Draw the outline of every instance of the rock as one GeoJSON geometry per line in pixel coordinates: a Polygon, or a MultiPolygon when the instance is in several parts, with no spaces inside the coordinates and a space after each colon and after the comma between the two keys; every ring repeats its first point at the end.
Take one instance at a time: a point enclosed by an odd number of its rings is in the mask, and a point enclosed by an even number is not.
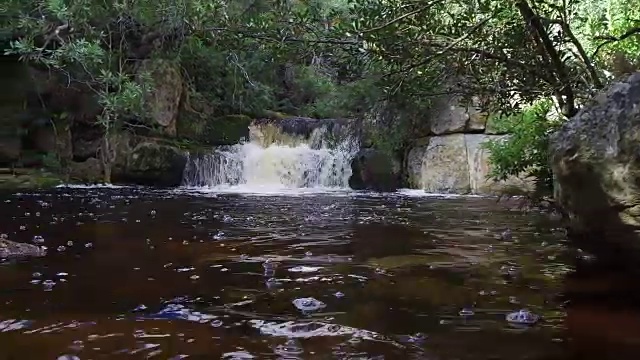
{"type": "Polygon", "coordinates": [[[103,180],[103,171],[101,162],[95,158],[89,158],[82,162],[70,161],[67,166],[68,166],[68,172],[70,180],[77,182],[88,183],[101,183],[103,180]]]}
{"type": "Polygon", "coordinates": [[[370,190],[382,192],[389,192],[396,191],[398,187],[399,169],[399,165],[393,158],[382,152],[374,149],[362,149],[356,155],[351,163],[352,174],[349,180],[349,185],[352,189],[361,190],[370,190]]]}
{"type": "Polygon", "coordinates": [[[430,193],[456,193],[465,194],[471,192],[468,161],[464,134],[454,134],[450,135],[431,137],[427,145],[419,146],[413,148],[408,155],[409,167],[407,171],[410,179],[417,183],[418,187],[430,193]]]}
{"type": "Polygon", "coordinates": [[[46,253],[45,249],[35,245],[23,243],[14,242],[5,238],[0,238],[0,258],[9,259],[7,258],[30,257],[40,257],[45,255],[46,253]]]}
{"type": "Polygon", "coordinates": [[[504,181],[497,182],[488,178],[491,171],[490,160],[489,162],[490,151],[482,145],[489,141],[499,141],[507,138],[507,135],[465,134],[465,139],[469,169],[470,185],[472,193],[477,194],[495,195],[500,194],[507,188],[517,188],[525,190],[532,190],[534,185],[534,179],[526,179],[513,176],[504,181]]]}
{"type": "Polygon", "coordinates": [[[406,159],[406,175],[409,186],[423,189],[427,192],[434,193],[450,193],[465,194],[469,193],[487,195],[500,194],[503,189],[515,187],[527,189],[534,185],[532,179],[509,178],[505,181],[496,182],[487,178],[490,172],[489,150],[484,148],[482,144],[490,140],[499,140],[506,137],[498,135],[470,134],[453,134],[423,139],[415,144],[408,153],[406,159]]]}
{"type": "Polygon", "coordinates": [[[55,131],[53,127],[49,125],[43,126],[35,126],[29,130],[29,137],[35,150],[46,153],[54,153],[56,150],[56,136],[55,131]]]}
{"type": "Polygon", "coordinates": [[[147,74],[151,77],[153,84],[153,90],[148,95],[145,100],[150,112],[150,117],[153,125],[162,127],[165,134],[175,136],[177,131],[176,128],[176,123],[180,109],[180,105],[184,87],[181,73],[179,67],[166,60],[158,59],[153,60],[144,60],[140,67],[139,74],[147,74]]]}
{"type": "Polygon", "coordinates": [[[104,132],[103,126],[97,125],[92,125],[80,123],[78,124],[74,124],[71,128],[72,147],[73,159],[81,162],[89,158],[98,156],[98,150],[100,146],[104,132]]]}
{"type": "Polygon", "coordinates": [[[168,187],[177,186],[181,184],[183,172],[187,162],[188,155],[184,152],[175,147],[151,142],[142,142],[132,149],[127,159],[126,164],[122,170],[113,172],[114,182],[136,184],[140,185],[168,187]]]}
{"type": "Polygon", "coordinates": [[[251,123],[252,119],[244,115],[228,115],[226,116],[218,117],[208,122],[208,127],[206,132],[208,135],[204,143],[210,145],[233,145],[238,143],[243,139],[248,139],[249,135],[249,126],[251,123]]]}
{"type": "Polygon", "coordinates": [[[481,112],[478,106],[479,99],[474,99],[469,103],[464,102],[463,100],[457,97],[449,97],[449,98],[437,100],[434,105],[434,112],[431,121],[431,133],[437,135],[468,132],[483,132],[487,120],[487,116],[481,112]]]}
{"type": "Polygon", "coordinates": [[[640,242],[636,233],[640,228],[640,108],[640,73],[635,73],[622,82],[615,83],[605,92],[599,94],[578,113],[561,127],[550,139],[551,164],[555,179],[555,196],[560,205],[569,212],[575,224],[585,233],[591,234],[598,243],[606,242],[608,247],[619,246],[636,250],[640,249],[640,242]]]}
{"type": "Polygon", "coordinates": [[[11,137],[6,137],[0,136],[0,164],[12,166],[20,159],[21,155],[22,143],[20,137],[15,136],[11,137]]]}

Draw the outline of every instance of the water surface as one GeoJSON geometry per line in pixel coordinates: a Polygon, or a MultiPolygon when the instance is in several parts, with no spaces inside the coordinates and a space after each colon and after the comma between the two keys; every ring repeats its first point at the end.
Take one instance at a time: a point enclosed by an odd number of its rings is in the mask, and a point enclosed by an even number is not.
{"type": "Polygon", "coordinates": [[[546,215],[516,211],[491,199],[468,197],[438,198],[398,194],[385,196],[340,192],[290,195],[157,191],[129,188],[61,188],[46,193],[0,194],[0,231],[14,241],[29,242],[39,235],[49,249],[46,257],[0,264],[0,357],[8,359],[55,359],[62,355],[74,355],[82,359],[181,359],[243,359],[248,358],[271,359],[559,359],[566,355],[567,341],[565,319],[564,279],[574,262],[577,253],[566,246],[564,235],[546,215]],[[525,308],[543,318],[533,327],[514,327],[505,321],[506,314],[525,308]],[[295,299],[311,307],[313,311],[300,311],[295,299]],[[513,231],[510,239],[499,239],[505,229],[513,231]]]}

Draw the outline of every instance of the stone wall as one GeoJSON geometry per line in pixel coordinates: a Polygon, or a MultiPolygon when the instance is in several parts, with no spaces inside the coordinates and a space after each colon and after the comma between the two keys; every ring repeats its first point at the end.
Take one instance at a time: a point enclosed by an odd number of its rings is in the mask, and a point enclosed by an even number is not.
{"type": "Polygon", "coordinates": [[[507,187],[516,187],[526,189],[531,188],[532,183],[531,179],[512,178],[502,182],[496,182],[486,179],[490,172],[489,151],[481,145],[487,141],[504,139],[509,134],[501,134],[496,131],[491,122],[487,123],[488,116],[472,105],[463,106],[455,99],[447,99],[436,103],[434,113],[430,121],[430,136],[418,139],[410,149],[405,159],[405,176],[409,187],[422,189],[430,193],[484,194],[498,194],[507,187]]]}

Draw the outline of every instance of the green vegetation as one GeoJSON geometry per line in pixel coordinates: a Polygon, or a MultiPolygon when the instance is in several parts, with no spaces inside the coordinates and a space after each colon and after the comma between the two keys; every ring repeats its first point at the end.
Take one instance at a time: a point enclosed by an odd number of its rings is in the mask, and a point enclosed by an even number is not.
{"type": "MultiPolygon", "coordinates": [[[[433,98],[443,96],[477,97],[486,112],[504,114],[499,123],[514,134],[507,142],[491,145],[496,178],[532,172],[547,182],[550,177],[545,158],[547,134],[557,123],[548,121],[545,114],[552,110],[562,119],[574,115],[585,101],[615,77],[635,69],[640,59],[640,0],[450,0],[161,0],[157,2],[76,0],[6,0],[0,7],[0,44],[5,44],[5,52],[31,64],[54,71],[63,81],[91,92],[101,107],[95,122],[102,127],[103,139],[99,152],[107,182],[115,155],[114,136],[124,129],[150,128],[148,99],[157,85],[142,63],[159,58],[177,69],[184,80],[180,104],[178,135],[194,141],[227,125],[214,122],[230,115],[263,116],[267,114],[286,114],[316,117],[353,117],[374,146],[398,153],[426,127],[433,98]]],[[[223,141],[231,141],[232,137],[222,134],[223,141]]],[[[235,134],[232,123],[226,131],[235,134]]]]}

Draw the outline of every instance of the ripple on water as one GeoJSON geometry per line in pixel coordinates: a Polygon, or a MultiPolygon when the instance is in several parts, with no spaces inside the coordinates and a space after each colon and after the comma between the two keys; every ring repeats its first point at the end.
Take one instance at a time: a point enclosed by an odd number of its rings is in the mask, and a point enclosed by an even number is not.
{"type": "MultiPolygon", "coordinates": [[[[64,188],[50,192],[13,196],[0,204],[3,232],[25,243],[45,243],[50,249],[67,248],[32,261],[6,264],[0,273],[0,303],[7,321],[0,322],[0,333],[19,331],[4,336],[30,342],[34,352],[49,348],[54,352],[40,358],[55,358],[68,352],[83,358],[97,358],[92,351],[104,354],[126,354],[132,358],[199,358],[245,359],[266,357],[305,358],[308,353],[323,359],[340,353],[339,358],[425,358],[416,348],[424,343],[440,353],[426,358],[500,358],[519,359],[523,349],[550,348],[550,313],[556,306],[545,297],[562,279],[561,258],[545,226],[532,225],[530,218],[499,209],[493,200],[456,197],[441,199],[424,194],[367,195],[363,193],[309,194],[293,197],[271,195],[262,197],[217,193],[215,199],[183,191],[179,193],[137,188],[64,188]],[[546,323],[513,339],[493,330],[510,328],[504,315],[518,307],[534,309],[546,323]],[[513,229],[513,241],[506,243],[492,237],[506,228],[513,229]],[[81,325],[90,324],[91,333],[73,348],[69,345],[89,331],[81,325]],[[68,321],[81,313],[85,323],[68,321]],[[476,312],[459,314],[466,306],[476,312]],[[539,253],[539,244],[545,242],[544,253],[539,253]]],[[[3,349],[13,355],[25,348],[2,339],[3,349]]]]}

